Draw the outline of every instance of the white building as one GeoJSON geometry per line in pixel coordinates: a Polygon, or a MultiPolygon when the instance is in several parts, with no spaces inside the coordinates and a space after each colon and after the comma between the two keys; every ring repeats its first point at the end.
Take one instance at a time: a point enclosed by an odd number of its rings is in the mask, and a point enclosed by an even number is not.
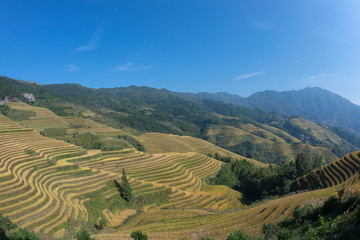
{"type": "Polygon", "coordinates": [[[34,96],[32,95],[34,94],[28,93],[23,93],[23,96],[28,99],[28,100],[32,102],[36,101],[34,96]]]}

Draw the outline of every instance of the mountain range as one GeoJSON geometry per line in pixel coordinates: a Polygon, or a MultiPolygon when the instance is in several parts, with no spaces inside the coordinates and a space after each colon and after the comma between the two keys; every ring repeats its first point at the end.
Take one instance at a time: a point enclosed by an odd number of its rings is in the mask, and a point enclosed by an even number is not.
{"type": "MultiPolygon", "coordinates": [[[[286,103],[282,104],[283,98],[271,96],[284,94],[270,91],[253,95],[249,98],[223,93],[214,94],[206,93],[193,94],[172,92],[168,90],[134,86],[126,87],[93,89],[76,84],[56,84],[42,85],[0,77],[0,96],[16,96],[27,101],[21,97],[24,92],[32,93],[37,99],[37,103],[28,103],[35,106],[47,108],[59,116],[87,118],[91,120],[126,132],[136,137],[149,132],[192,136],[197,138],[201,138],[240,155],[267,163],[278,163],[288,159],[294,159],[299,152],[307,152],[313,154],[322,154],[328,163],[347,153],[360,147],[360,138],[346,130],[357,133],[356,125],[360,121],[356,117],[359,112],[356,106],[341,97],[322,89],[305,89],[301,91],[294,91],[286,93],[289,99],[286,103]],[[317,123],[307,120],[318,111],[331,108],[331,104],[337,106],[338,111],[327,115],[318,114],[317,123]],[[340,112],[339,100],[342,105],[346,104],[350,107],[344,107],[344,112],[340,112]],[[331,118],[345,120],[350,124],[340,124],[342,121],[336,121],[331,118]],[[295,109],[287,114],[284,110],[291,111],[291,100],[295,109]],[[307,114],[302,114],[301,109],[308,109],[307,114]],[[336,123],[343,128],[334,127],[336,123]],[[275,112],[276,107],[279,113],[275,112]]],[[[4,114],[16,121],[21,121],[25,126],[31,121],[31,128],[43,119],[34,120],[36,113],[18,109],[3,109],[4,114]]],[[[40,130],[46,133],[52,132],[51,136],[60,139],[67,138],[62,134],[70,132],[68,128],[53,130],[38,126],[40,130]]]]}
{"type": "Polygon", "coordinates": [[[258,109],[269,112],[276,112],[285,115],[299,115],[316,122],[343,128],[355,134],[360,135],[360,106],[354,104],[345,98],[341,96],[324,89],[316,87],[312,88],[309,87],[301,90],[295,90],[280,92],[269,90],[262,92],[258,92],[247,98],[232,94],[221,92],[212,94],[210,93],[198,93],[194,94],[190,93],[184,93],[183,95],[193,99],[201,100],[206,99],[211,99],[228,103],[230,103],[236,106],[244,106],[254,109],[258,109]]]}

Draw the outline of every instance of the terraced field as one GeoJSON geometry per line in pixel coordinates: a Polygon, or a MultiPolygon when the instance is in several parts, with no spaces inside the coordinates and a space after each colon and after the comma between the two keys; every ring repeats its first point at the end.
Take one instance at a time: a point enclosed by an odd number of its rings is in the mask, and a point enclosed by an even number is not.
{"type": "Polygon", "coordinates": [[[146,151],[150,153],[178,152],[181,153],[193,152],[204,153],[212,153],[210,154],[218,153],[222,155],[227,155],[239,159],[245,159],[257,166],[265,166],[267,165],[258,161],[235,154],[225,149],[219,147],[205,140],[188,136],[182,136],[170,134],[156,133],[147,133],[140,136],[139,139],[145,147],[146,151]]]}
{"type": "Polygon", "coordinates": [[[273,152],[279,153],[280,155],[287,156],[291,159],[295,159],[297,154],[304,152],[314,154],[319,154],[323,155],[325,160],[329,163],[338,159],[336,155],[332,153],[330,148],[319,146],[314,146],[303,143],[298,139],[279,129],[263,124],[256,126],[252,124],[242,124],[240,128],[234,128],[236,127],[214,125],[210,127],[207,134],[210,142],[216,142],[219,146],[223,146],[227,147],[236,145],[245,141],[249,141],[256,144],[262,144],[264,145],[273,152]]]}
{"type": "MultiPolygon", "coordinates": [[[[280,217],[288,217],[297,206],[308,205],[310,204],[315,206],[319,204],[331,195],[337,194],[339,187],[334,186],[329,188],[306,192],[270,201],[239,210],[222,213],[216,213],[208,214],[200,212],[193,212],[189,211],[175,212],[158,211],[156,212],[144,212],[133,218],[118,230],[110,233],[97,235],[97,239],[131,239],[127,236],[134,230],[141,230],[147,233],[151,239],[178,239],[182,238],[189,239],[197,239],[204,236],[211,236],[217,239],[222,239],[230,233],[240,228],[246,232],[252,234],[261,234],[261,230],[264,223],[275,221],[280,217]]],[[[356,182],[356,187],[359,187],[358,178],[358,174],[345,183],[350,185],[356,182]]]]}
{"type": "Polygon", "coordinates": [[[325,188],[335,186],[346,181],[350,179],[359,172],[360,166],[360,151],[355,151],[334,162],[330,163],[318,170],[310,173],[298,180],[298,184],[305,188],[315,190],[313,189],[325,188]]]}
{"type": "Polygon", "coordinates": [[[47,138],[0,115],[0,211],[21,227],[25,227],[36,232],[45,239],[52,238],[71,239],[80,226],[92,225],[102,218],[107,221],[108,227],[104,230],[96,233],[97,239],[130,239],[129,233],[138,229],[147,232],[151,239],[194,239],[209,235],[221,240],[230,232],[241,228],[248,233],[259,234],[264,223],[274,221],[280,216],[288,217],[296,206],[307,204],[317,204],[338,191],[342,186],[359,188],[359,180],[360,152],[354,152],[318,171],[319,180],[307,174],[302,181],[315,189],[321,187],[325,188],[289,196],[249,206],[241,205],[241,194],[224,186],[210,186],[204,183],[203,179],[215,175],[223,163],[197,152],[169,153],[158,153],[150,154],[128,149],[118,151],[102,152],[98,150],[86,151],[81,148],[58,140],[47,138]],[[166,201],[146,204],[138,211],[110,204],[119,194],[113,183],[114,180],[121,181],[122,169],[125,169],[135,197],[146,196],[157,193],[167,193],[166,201]]]}
{"type": "MultiPolygon", "coordinates": [[[[106,126],[98,123],[92,120],[87,118],[77,117],[62,117],[57,115],[48,109],[39,107],[32,106],[25,103],[7,103],[10,109],[32,112],[36,115],[27,119],[20,121],[23,125],[38,131],[42,131],[48,128],[64,128],[67,134],[71,134],[75,132],[81,133],[88,132],[105,134],[110,133],[115,134],[119,134],[124,133],[117,129],[106,126]]],[[[96,114],[88,110],[83,111],[84,116],[92,116],[96,114]]]]}
{"type": "Polygon", "coordinates": [[[204,213],[208,214],[214,211],[233,209],[241,207],[240,194],[226,187],[220,186],[207,187],[202,179],[216,174],[222,163],[199,153],[146,154],[129,149],[111,152],[91,151],[86,151],[76,146],[42,136],[30,129],[25,128],[1,115],[0,117],[0,212],[8,216],[19,226],[31,229],[43,236],[66,236],[69,224],[76,227],[94,221],[94,217],[105,217],[111,225],[131,215],[127,211],[107,209],[105,204],[103,209],[93,209],[90,204],[99,193],[106,199],[110,199],[115,195],[119,194],[116,188],[111,183],[115,180],[120,181],[122,168],[126,169],[135,197],[167,190],[169,194],[167,201],[159,205],[151,205],[143,207],[145,212],[154,211],[183,211],[189,209],[203,209],[204,213]]]}

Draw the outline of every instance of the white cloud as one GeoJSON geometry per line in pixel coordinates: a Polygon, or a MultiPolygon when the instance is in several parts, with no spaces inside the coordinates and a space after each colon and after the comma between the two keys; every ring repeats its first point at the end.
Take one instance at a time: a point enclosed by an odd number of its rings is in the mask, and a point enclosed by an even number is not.
{"type": "Polygon", "coordinates": [[[314,75],[310,76],[297,80],[297,82],[310,83],[314,83],[319,79],[334,77],[336,75],[332,74],[320,74],[318,75],[314,75]]]}
{"type": "Polygon", "coordinates": [[[67,71],[72,72],[78,71],[79,68],[75,65],[74,64],[71,64],[67,65],[67,71]]]}
{"type": "Polygon", "coordinates": [[[110,71],[114,72],[118,72],[133,71],[138,71],[147,70],[152,68],[156,66],[152,65],[140,66],[135,66],[132,62],[128,62],[123,65],[119,65],[117,66],[112,70],[110,71]]]}
{"type": "Polygon", "coordinates": [[[103,30],[103,28],[99,28],[97,29],[96,29],[91,38],[86,45],[83,45],[76,48],[77,53],[78,52],[83,51],[87,51],[92,50],[96,48],[98,43],[100,40],[100,36],[103,30]]]}
{"type": "Polygon", "coordinates": [[[240,75],[234,78],[233,80],[240,80],[247,79],[252,77],[259,76],[265,74],[265,72],[263,71],[259,72],[254,72],[246,74],[240,75]]]}

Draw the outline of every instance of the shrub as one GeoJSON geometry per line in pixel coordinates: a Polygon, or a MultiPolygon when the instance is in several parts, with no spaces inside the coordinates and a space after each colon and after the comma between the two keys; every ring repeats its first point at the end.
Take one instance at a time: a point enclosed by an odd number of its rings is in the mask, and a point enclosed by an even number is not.
{"type": "Polygon", "coordinates": [[[40,238],[36,236],[33,232],[30,232],[25,229],[22,229],[20,228],[15,231],[10,233],[8,239],[11,240],[40,240],[40,238]]]}
{"type": "Polygon", "coordinates": [[[142,232],[141,230],[136,230],[138,231],[133,231],[131,234],[131,238],[135,240],[148,240],[148,238],[147,234],[142,232]]]}
{"type": "Polygon", "coordinates": [[[119,139],[123,139],[130,144],[136,149],[139,151],[144,151],[145,149],[144,147],[139,141],[132,137],[128,135],[119,135],[118,137],[119,139]]]}
{"type": "Polygon", "coordinates": [[[80,230],[82,231],[77,232],[76,236],[77,238],[77,240],[97,240],[94,238],[92,238],[90,234],[84,229],[80,230]]]}
{"type": "Polygon", "coordinates": [[[246,234],[240,229],[235,232],[231,233],[230,234],[227,238],[227,240],[248,240],[249,238],[250,237],[246,234]]]}

